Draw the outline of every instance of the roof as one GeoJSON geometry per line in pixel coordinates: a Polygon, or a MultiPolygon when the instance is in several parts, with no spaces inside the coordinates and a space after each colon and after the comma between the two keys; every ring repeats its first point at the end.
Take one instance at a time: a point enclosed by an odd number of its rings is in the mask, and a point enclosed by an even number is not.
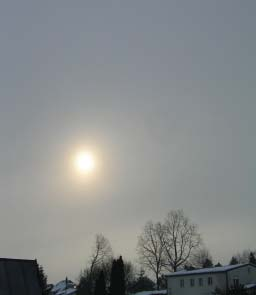
{"type": "Polygon", "coordinates": [[[247,289],[252,289],[256,288],[256,284],[253,283],[251,284],[244,285],[244,288],[247,289]]]}
{"type": "Polygon", "coordinates": [[[41,295],[42,291],[39,283],[38,268],[36,260],[13,259],[5,258],[0,258],[0,282],[1,280],[0,289],[0,294],[11,295],[15,294],[24,295],[41,295]]]}
{"type": "Polygon", "coordinates": [[[51,292],[57,295],[66,295],[76,294],[77,291],[76,286],[71,280],[63,280],[59,282],[52,288],[51,292]]]}
{"type": "Polygon", "coordinates": [[[215,273],[220,273],[227,272],[231,270],[246,266],[250,265],[254,267],[256,266],[252,264],[237,264],[235,265],[230,265],[218,267],[205,268],[188,271],[184,270],[173,273],[167,274],[166,277],[174,277],[192,275],[202,274],[215,273]]]}

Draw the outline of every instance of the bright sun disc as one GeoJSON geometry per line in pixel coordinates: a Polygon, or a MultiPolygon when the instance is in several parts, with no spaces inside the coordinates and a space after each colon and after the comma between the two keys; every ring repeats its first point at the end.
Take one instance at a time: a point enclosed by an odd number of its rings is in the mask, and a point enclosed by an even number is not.
{"type": "Polygon", "coordinates": [[[95,162],[94,158],[92,154],[88,152],[81,152],[77,154],[75,158],[75,165],[77,169],[80,173],[88,173],[93,171],[95,167],[95,162]]]}

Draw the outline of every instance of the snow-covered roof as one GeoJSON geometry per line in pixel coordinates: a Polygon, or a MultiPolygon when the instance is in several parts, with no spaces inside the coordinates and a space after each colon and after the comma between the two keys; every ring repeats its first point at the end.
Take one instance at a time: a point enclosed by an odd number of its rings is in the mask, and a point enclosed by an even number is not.
{"type": "Polygon", "coordinates": [[[75,285],[72,281],[68,280],[69,281],[64,280],[62,281],[61,281],[54,286],[51,291],[54,294],[59,295],[63,295],[65,294],[70,295],[75,294],[77,290],[75,285]]]}
{"type": "Polygon", "coordinates": [[[254,283],[245,285],[244,286],[245,289],[249,289],[256,288],[256,283],[254,283]]]}
{"type": "MultiPolygon", "coordinates": [[[[213,273],[226,272],[234,269],[249,265],[251,265],[252,264],[237,264],[235,265],[230,265],[218,267],[205,268],[193,270],[185,271],[187,270],[178,271],[174,273],[167,274],[166,276],[168,277],[172,277],[190,275],[202,274],[213,273]]],[[[255,267],[256,266],[252,265],[253,266],[255,267]]]]}
{"type": "Polygon", "coordinates": [[[133,294],[136,295],[152,295],[156,294],[154,295],[159,294],[167,294],[167,290],[155,290],[151,291],[144,291],[133,294]]]}
{"type": "Polygon", "coordinates": [[[73,284],[73,282],[69,280],[66,282],[66,280],[63,280],[59,282],[55,285],[54,286],[52,289],[53,292],[56,292],[60,290],[64,290],[66,288],[66,284],[73,284]]]}

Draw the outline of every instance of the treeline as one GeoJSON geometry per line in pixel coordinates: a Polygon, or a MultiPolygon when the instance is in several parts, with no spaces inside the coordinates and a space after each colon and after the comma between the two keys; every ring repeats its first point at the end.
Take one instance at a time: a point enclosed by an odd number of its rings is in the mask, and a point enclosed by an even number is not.
{"type": "MultiPolygon", "coordinates": [[[[130,262],[124,261],[124,285],[127,293],[133,293],[148,290],[166,288],[166,283],[163,275],[169,272],[175,272],[181,269],[191,270],[201,268],[218,267],[222,264],[213,259],[209,251],[205,246],[197,226],[186,216],[182,210],[171,210],[162,222],[156,222],[148,221],[144,227],[138,239],[137,250],[139,264],[141,269],[140,273],[136,273],[134,265],[130,262]],[[146,276],[144,270],[155,277],[154,283],[150,278],[146,276]]],[[[105,281],[106,287],[110,295],[113,295],[111,290],[111,267],[113,267],[113,253],[110,244],[106,238],[101,235],[97,235],[93,252],[88,266],[80,276],[79,290],[84,290],[79,295],[95,295],[94,291],[96,287],[96,282],[99,275],[103,273],[105,281]]],[[[250,250],[246,250],[232,256],[229,264],[250,263],[256,264],[255,251],[250,250]]]]}
{"type": "MultiPolygon", "coordinates": [[[[115,260],[110,242],[101,234],[96,235],[91,255],[85,268],[79,276],[78,295],[121,295],[156,289],[166,289],[166,284],[164,276],[167,272],[175,272],[182,269],[191,270],[201,268],[217,267],[222,266],[221,263],[214,259],[204,244],[201,236],[196,225],[186,216],[182,210],[172,210],[166,216],[163,221],[156,222],[148,221],[145,225],[141,233],[138,238],[137,247],[137,252],[139,265],[139,269],[130,262],[125,260],[121,257],[115,260]],[[146,276],[146,271],[150,276],[146,276]],[[150,280],[154,276],[154,281],[150,280]]],[[[243,252],[235,254],[230,258],[230,264],[251,263],[256,265],[256,251],[250,250],[244,250],[243,252]]],[[[46,281],[42,266],[40,272],[43,281],[42,285],[46,287],[46,281]]]]}
{"type": "MultiPolygon", "coordinates": [[[[163,221],[157,222],[147,222],[138,240],[138,247],[137,247],[140,263],[155,276],[155,279],[157,288],[158,290],[162,275],[167,272],[175,272],[181,269],[191,270],[201,268],[217,267],[222,265],[221,263],[213,259],[209,251],[205,246],[196,224],[195,224],[186,216],[182,210],[172,210],[167,215],[163,221]]],[[[256,264],[256,260],[255,257],[256,251],[246,250],[241,253],[237,253],[231,257],[230,264],[249,263],[256,264]]]]}
{"type": "Polygon", "coordinates": [[[125,283],[124,264],[121,256],[117,260],[115,259],[113,260],[110,275],[110,282],[109,287],[107,290],[106,277],[106,270],[98,268],[99,272],[98,274],[92,273],[87,273],[80,277],[80,281],[78,287],[78,294],[85,295],[85,294],[104,295],[110,294],[113,295],[125,295],[125,283]]]}
{"type": "Polygon", "coordinates": [[[127,293],[135,293],[141,291],[150,290],[154,289],[155,285],[151,279],[145,275],[145,271],[141,269],[138,274],[135,267],[131,262],[123,260],[121,256],[117,259],[113,259],[113,252],[109,242],[103,235],[99,234],[96,237],[92,252],[86,268],[80,273],[78,288],[78,295],[123,295],[127,293]]]}

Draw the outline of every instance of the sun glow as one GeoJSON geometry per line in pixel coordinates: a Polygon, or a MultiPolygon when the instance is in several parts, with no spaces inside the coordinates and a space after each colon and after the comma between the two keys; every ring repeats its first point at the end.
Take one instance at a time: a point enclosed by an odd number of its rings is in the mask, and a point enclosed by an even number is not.
{"type": "Polygon", "coordinates": [[[74,162],[75,166],[76,169],[79,173],[84,174],[92,173],[95,168],[95,160],[94,155],[90,152],[85,151],[81,151],[76,154],[74,162]]]}

